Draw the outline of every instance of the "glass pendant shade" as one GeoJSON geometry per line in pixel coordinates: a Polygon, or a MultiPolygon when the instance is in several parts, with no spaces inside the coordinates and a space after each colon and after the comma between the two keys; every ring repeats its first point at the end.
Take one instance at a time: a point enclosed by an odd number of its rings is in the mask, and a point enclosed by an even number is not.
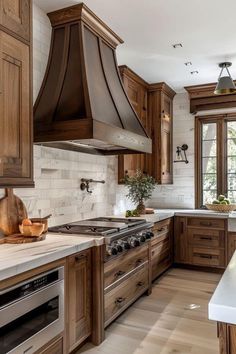
{"type": "Polygon", "coordinates": [[[229,72],[228,67],[231,66],[231,63],[222,63],[218,65],[221,67],[221,71],[216,88],[215,89],[214,94],[218,95],[222,95],[227,94],[236,93],[236,88],[234,83],[229,72]],[[227,76],[221,76],[224,69],[226,69],[226,70],[228,74],[227,76]]]}

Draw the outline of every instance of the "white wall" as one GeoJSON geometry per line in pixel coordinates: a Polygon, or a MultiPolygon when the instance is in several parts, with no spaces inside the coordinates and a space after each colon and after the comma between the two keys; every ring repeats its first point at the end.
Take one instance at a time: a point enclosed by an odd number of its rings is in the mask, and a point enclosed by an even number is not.
{"type": "MultiPolygon", "coordinates": [[[[100,157],[87,154],[78,153],[43,147],[34,146],[34,171],[35,189],[15,189],[15,193],[21,197],[25,203],[30,217],[52,213],[53,217],[49,220],[51,225],[92,217],[111,214],[117,214],[133,207],[131,203],[125,198],[126,191],[124,187],[117,185],[117,157],[100,157]],[[80,181],[82,177],[98,179],[105,179],[106,185],[93,185],[93,193],[90,195],[80,190],[80,181]]],[[[149,205],[159,208],[182,207],[194,208],[193,152],[193,129],[194,123],[193,118],[189,113],[187,94],[179,94],[175,96],[174,105],[174,151],[176,146],[185,143],[189,144],[188,157],[191,162],[187,165],[180,163],[174,165],[174,186],[157,186],[149,205]]],[[[33,92],[35,101],[41,85],[46,67],[50,45],[51,31],[51,26],[47,16],[40,8],[34,5],[33,11],[33,92]]]]}

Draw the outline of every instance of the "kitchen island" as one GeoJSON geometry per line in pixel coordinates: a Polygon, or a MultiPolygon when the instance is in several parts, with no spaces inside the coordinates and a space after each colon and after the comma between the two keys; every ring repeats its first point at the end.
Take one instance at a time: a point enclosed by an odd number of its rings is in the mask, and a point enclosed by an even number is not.
{"type": "Polygon", "coordinates": [[[217,321],[219,342],[220,342],[220,354],[236,354],[236,252],[235,252],[222,277],[209,303],[208,310],[208,315],[210,320],[217,321]]]}

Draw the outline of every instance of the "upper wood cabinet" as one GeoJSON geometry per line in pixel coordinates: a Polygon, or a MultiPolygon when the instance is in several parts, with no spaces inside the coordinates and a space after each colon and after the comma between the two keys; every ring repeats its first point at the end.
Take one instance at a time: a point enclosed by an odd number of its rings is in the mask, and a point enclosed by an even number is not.
{"type": "Polygon", "coordinates": [[[92,331],[91,323],[92,319],[92,300],[91,265],[91,249],[89,249],[68,257],[68,282],[67,286],[68,292],[67,294],[68,298],[68,344],[67,342],[68,352],[72,351],[90,335],[92,331]]]}
{"type": "MultiPolygon", "coordinates": [[[[31,49],[30,45],[5,32],[0,30],[0,142],[0,187],[16,187],[33,186],[32,151],[33,147],[32,138],[32,107],[31,84],[31,49]]],[[[9,10],[17,1],[6,1],[0,2],[2,6],[7,7],[7,3],[9,2],[9,10]]]]}
{"type": "MultiPolygon", "coordinates": [[[[148,84],[141,78],[130,69],[126,66],[120,66],[119,68],[123,83],[129,99],[134,109],[147,132],[148,132],[147,95],[147,90],[148,84]]],[[[130,177],[134,175],[137,169],[146,172],[146,154],[131,154],[129,155],[120,155],[118,158],[118,182],[123,184],[123,179],[127,173],[130,177]]]]}
{"type": "Polygon", "coordinates": [[[160,184],[173,184],[173,146],[172,142],[173,138],[173,100],[175,93],[167,84],[163,83],[155,84],[149,85],[148,107],[149,109],[149,118],[151,129],[151,135],[153,146],[153,151],[151,155],[147,155],[147,170],[156,180],[160,184]]]}
{"type": "Polygon", "coordinates": [[[153,141],[152,148],[152,154],[136,154],[119,156],[118,169],[118,180],[121,184],[125,174],[132,176],[138,169],[153,176],[159,184],[171,184],[173,179],[172,136],[173,114],[173,98],[175,93],[167,84],[163,83],[154,84],[150,85],[141,78],[126,66],[121,66],[120,71],[124,86],[131,103],[148,134],[153,141]]]}
{"type": "Polygon", "coordinates": [[[31,1],[29,0],[0,0],[0,26],[2,27],[11,33],[27,41],[30,41],[30,23],[31,1]]]}

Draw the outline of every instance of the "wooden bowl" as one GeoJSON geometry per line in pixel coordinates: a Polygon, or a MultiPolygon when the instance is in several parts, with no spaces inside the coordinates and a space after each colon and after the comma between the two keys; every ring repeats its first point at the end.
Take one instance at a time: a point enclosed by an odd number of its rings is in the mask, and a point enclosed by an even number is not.
{"type": "Polygon", "coordinates": [[[31,219],[32,223],[40,223],[44,225],[44,228],[43,233],[46,233],[48,230],[48,219],[46,218],[31,218],[30,221],[31,219]]]}
{"type": "Polygon", "coordinates": [[[22,235],[26,236],[27,237],[37,237],[41,236],[44,231],[44,227],[45,227],[43,223],[34,223],[31,225],[19,225],[19,229],[22,235]]]}
{"type": "Polygon", "coordinates": [[[207,209],[217,212],[226,213],[232,212],[232,211],[236,210],[236,204],[226,204],[228,205],[222,204],[206,204],[207,209]]]}

